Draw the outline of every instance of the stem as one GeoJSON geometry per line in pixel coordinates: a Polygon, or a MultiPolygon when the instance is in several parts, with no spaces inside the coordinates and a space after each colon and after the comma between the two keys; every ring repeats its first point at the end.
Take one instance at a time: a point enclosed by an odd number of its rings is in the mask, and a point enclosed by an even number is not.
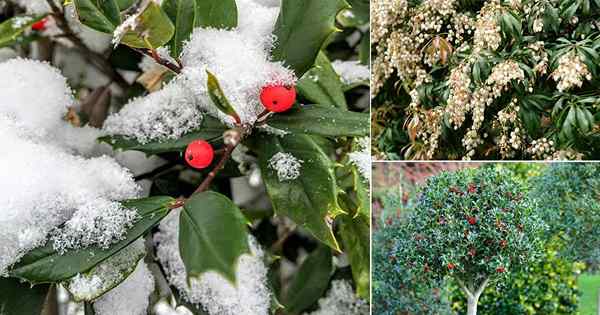
{"type": "Polygon", "coordinates": [[[215,167],[211,170],[207,176],[197,189],[191,194],[193,195],[204,191],[208,189],[210,185],[218,173],[224,166],[227,161],[230,157],[232,153],[236,146],[237,145],[233,145],[227,144],[225,150],[221,158],[215,167]]]}
{"type": "Polygon", "coordinates": [[[133,49],[136,51],[140,53],[151,57],[159,64],[167,68],[173,72],[177,74],[181,73],[181,69],[182,69],[181,65],[178,65],[160,57],[156,50],[152,49],[148,51],[149,50],[137,49],[133,49]]]}
{"type": "Polygon", "coordinates": [[[72,42],[88,61],[100,71],[109,77],[123,89],[125,89],[130,86],[121,75],[115,71],[105,57],[89,49],[77,35],[72,31],[67,22],[62,11],[54,2],[54,0],[47,0],[47,2],[50,7],[52,12],[51,14],[54,18],[57,25],[68,39],[72,42]]]}

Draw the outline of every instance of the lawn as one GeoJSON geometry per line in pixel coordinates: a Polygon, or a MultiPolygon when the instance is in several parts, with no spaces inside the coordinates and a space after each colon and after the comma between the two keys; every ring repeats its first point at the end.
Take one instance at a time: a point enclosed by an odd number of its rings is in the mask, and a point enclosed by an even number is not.
{"type": "Polygon", "coordinates": [[[579,310],[581,315],[596,315],[598,306],[597,304],[598,296],[598,292],[600,288],[600,275],[583,274],[579,277],[578,282],[579,288],[581,289],[582,295],[580,299],[580,306],[579,310]]]}

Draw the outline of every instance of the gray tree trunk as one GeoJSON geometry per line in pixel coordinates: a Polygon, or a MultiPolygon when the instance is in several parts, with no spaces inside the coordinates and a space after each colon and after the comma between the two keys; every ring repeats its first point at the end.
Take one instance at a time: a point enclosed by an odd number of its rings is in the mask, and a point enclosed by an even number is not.
{"type": "Polygon", "coordinates": [[[467,299],[467,304],[468,308],[467,311],[467,315],[475,315],[477,314],[478,298],[480,297],[468,296],[467,299]]]}

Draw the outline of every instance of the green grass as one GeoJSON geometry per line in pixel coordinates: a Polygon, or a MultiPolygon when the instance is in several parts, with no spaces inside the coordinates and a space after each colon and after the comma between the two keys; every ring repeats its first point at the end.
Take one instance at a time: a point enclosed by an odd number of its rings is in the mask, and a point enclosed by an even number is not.
{"type": "Polygon", "coordinates": [[[600,275],[583,274],[579,277],[578,281],[578,285],[582,293],[580,298],[579,307],[580,315],[596,315],[598,306],[597,303],[598,297],[598,293],[600,289],[600,275]]]}

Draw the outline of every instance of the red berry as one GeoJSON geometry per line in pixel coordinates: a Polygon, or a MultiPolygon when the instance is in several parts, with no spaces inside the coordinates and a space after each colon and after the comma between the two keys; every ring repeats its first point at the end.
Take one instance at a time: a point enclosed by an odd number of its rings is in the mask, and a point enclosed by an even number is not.
{"type": "Polygon", "coordinates": [[[467,220],[470,225],[475,225],[477,223],[477,219],[478,218],[469,216],[468,215],[467,220]]]}
{"type": "Polygon", "coordinates": [[[185,158],[187,162],[190,166],[194,168],[201,169],[208,167],[212,163],[214,156],[214,151],[211,145],[207,142],[203,140],[195,140],[188,145],[185,152],[185,158]]]}
{"type": "Polygon", "coordinates": [[[471,193],[475,193],[477,192],[477,188],[476,188],[475,184],[471,183],[468,186],[468,192],[471,193]]]}
{"type": "Polygon", "coordinates": [[[501,273],[505,272],[505,268],[501,266],[502,267],[499,267],[495,270],[499,273],[501,273]]]}
{"type": "Polygon", "coordinates": [[[455,265],[452,263],[448,263],[447,267],[448,267],[449,270],[451,270],[455,268],[455,265]]]}
{"type": "Polygon", "coordinates": [[[295,102],[296,98],[296,92],[295,87],[291,86],[274,85],[270,85],[265,87],[261,90],[260,97],[261,102],[266,109],[272,112],[284,112],[288,110],[292,107],[295,102]]]}
{"type": "Polygon", "coordinates": [[[41,31],[45,30],[47,21],[47,18],[44,18],[36,22],[31,25],[31,29],[37,31],[41,31]]]}

